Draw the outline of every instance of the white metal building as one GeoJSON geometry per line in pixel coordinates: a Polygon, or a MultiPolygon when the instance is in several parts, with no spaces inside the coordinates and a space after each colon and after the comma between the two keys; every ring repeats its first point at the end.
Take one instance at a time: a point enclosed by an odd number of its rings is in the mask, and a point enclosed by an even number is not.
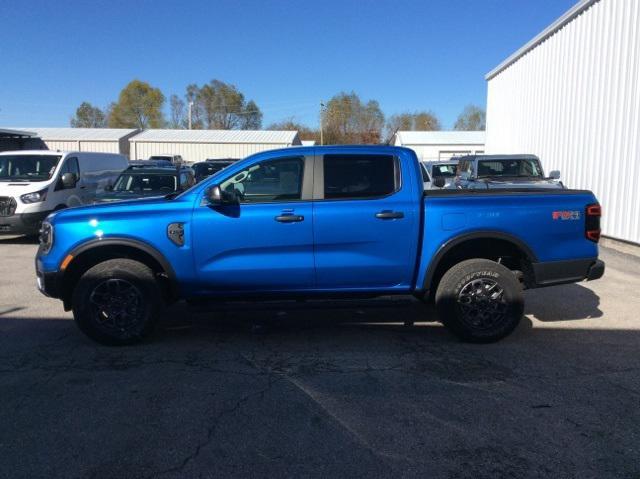
{"type": "Polygon", "coordinates": [[[42,139],[50,150],[72,151],[85,151],[111,153],[129,154],[129,138],[140,130],[134,129],[87,128],[26,128],[42,139]]]}
{"type": "Polygon", "coordinates": [[[480,154],[484,152],[485,148],[485,131],[398,131],[392,138],[390,144],[397,146],[403,146],[413,149],[416,153],[419,159],[424,161],[447,160],[454,156],[458,156],[468,154],[480,154]]]}
{"type": "Polygon", "coordinates": [[[187,163],[202,161],[209,158],[243,158],[251,154],[267,150],[287,147],[301,144],[297,131],[243,130],[188,130],[150,129],[130,138],[130,159],[145,159],[152,155],[161,154],[179,154],[187,163]]]}
{"type": "Polygon", "coordinates": [[[582,0],[542,32],[487,74],[488,88],[487,123],[487,151],[491,153],[534,153],[540,157],[546,170],[561,169],[563,181],[570,187],[592,189],[603,206],[603,234],[615,238],[640,244],[640,0],[582,0]]]}

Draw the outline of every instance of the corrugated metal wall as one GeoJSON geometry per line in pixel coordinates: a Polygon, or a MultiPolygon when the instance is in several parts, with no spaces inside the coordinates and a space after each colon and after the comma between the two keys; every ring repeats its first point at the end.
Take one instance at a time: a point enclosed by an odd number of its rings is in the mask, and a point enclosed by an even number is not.
{"type": "Polygon", "coordinates": [[[488,81],[487,118],[487,153],[533,153],[540,156],[546,171],[561,169],[563,181],[570,187],[592,189],[604,207],[603,230],[606,235],[640,244],[640,0],[599,0],[554,34],[488,81]]]}
{"type": "Polygon", "coordinates": [[[44,140],[49,150],[72,151],[102,152],[107,153],[121,153],[118,141],[68,141],[48,140],[44,140]]]}
{"type": "Polygon", "coordinates": [[[183,160],[190,163],[199,161],[203,161],[209,158],[243,158],[251,154],[267,150],[282,148],[290,146],[289,144],[265,144],[207,143],[167,142],[152,142],[130,141],[130,159],[148,159],[151,155],[162,154],[178,154],[182,156],[183,160]]]}

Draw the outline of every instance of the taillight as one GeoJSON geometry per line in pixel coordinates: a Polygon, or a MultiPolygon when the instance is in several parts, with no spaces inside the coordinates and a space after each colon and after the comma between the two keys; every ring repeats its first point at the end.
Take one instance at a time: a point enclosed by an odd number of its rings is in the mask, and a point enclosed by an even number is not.
{"type": "Polygon", "coordinates": [[[600,222],[602,211],[601,207],[598,203],[586,205],[585,214],[585,235],[587,239],[594,242],[598,242],[600,238],[601,233],[600,222]]]}

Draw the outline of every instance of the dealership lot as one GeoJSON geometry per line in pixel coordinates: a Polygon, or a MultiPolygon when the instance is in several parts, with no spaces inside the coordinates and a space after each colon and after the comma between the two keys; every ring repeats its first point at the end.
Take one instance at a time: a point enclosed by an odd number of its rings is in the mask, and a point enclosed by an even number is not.
{"type": "Polygon", "coordinates": [[[608,267],[604,280],[526,292],[526,316],[516,333],[500,343],[480,346],[460,343],[433,321],[404,326],[403,321],[432,318],[413,303],[400,302],[394,307],[307,310],[279,304],[259,311],[235,307],[212,314],[193,314],[180,304],[169,310],[153,340],[132,348],[109,348],[96,345],[79,332],[59,301],[46,298],[36,291],[33,259],[37,245],[20,237],[0,239],[0,469],[0,477],[319,477],[403,475],[409,477],[637,477],[640,473],[640,318],[640,259],[608,249],[601,250],[608,267]],[[258,333],[251,326],[258,320],[268,325],[258,333]]]}

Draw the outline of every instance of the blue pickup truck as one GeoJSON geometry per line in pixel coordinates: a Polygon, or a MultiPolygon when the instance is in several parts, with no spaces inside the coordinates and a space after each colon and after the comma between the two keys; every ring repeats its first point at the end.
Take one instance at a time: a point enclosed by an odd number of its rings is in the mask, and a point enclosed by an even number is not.
{"type": "Polygon", "coordinates": [[[523,314],[523,289],[601,278],[605,270],[596,246],[600,235],[600,206],[591,192],[574,190],[424,190],[419,161],[411,149],[387,146],[330,146],[326,147],[300,147],[262,152],[236,163],[183,192],[155,198],[68,209],[50,215],[43,224],[36,264],[38,287],[45,295],[61,299],[82,331],[98,342],[117,345],[135,343],[150,334],[162,307],[178,300],[259,300],[279,298],[368,297],[383,295],[412,295],[424,301],[434,301],[440,321],[458,337],[471,342],[490,342],[505,337],[517,326],[523,314]]]}

